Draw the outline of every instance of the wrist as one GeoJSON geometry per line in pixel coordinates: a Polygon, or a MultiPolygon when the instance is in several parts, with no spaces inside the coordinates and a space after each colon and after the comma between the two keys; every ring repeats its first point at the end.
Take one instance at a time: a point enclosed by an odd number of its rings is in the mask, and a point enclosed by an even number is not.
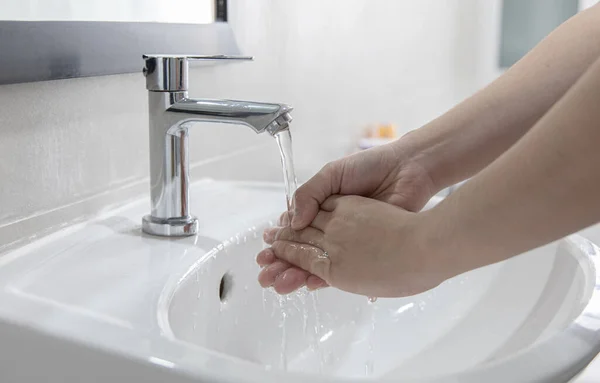
{"type": "Polygon", "coordinates": [[[452,185],[449,175],[449,169],[444,165],[448,162],[443,157],[448,155],[448,149],[445,142],[445,138],[436,133],[433,125],[435,121],[417,129],[409,132],[393,143],[394,148],[396,155],[400,162],[410,162],[421,168],[431,181],[433,195],[447,187],[452,185]]]}
{"type": "Polygon", "coordinates": [[[444,281],[460,274],[468,270],[456,256],[460,252],[459,247],[459,234],[455,231],[460,229],[454,223],[452,217],[448,217],[447,213],[443,207],[439,205],[435,207],[418,213],[415,217],[415,237],[416,247],[423,260],[423,273],[435,279],[436,285],[444,281]]]}

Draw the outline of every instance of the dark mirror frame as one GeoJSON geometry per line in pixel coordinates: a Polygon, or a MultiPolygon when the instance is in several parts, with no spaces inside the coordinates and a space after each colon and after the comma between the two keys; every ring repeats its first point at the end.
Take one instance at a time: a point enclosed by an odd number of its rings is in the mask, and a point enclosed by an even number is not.
{"type": "Polygon", "coordinates": [[[0,21],[0,85],[71,78],[141,72],[143,65],[142,54],[240,55],[231,28],[227,22],[227,0],[216,0],[216,22],[211,24],[186,24],[139,22],[36,21],[0,21]]]}

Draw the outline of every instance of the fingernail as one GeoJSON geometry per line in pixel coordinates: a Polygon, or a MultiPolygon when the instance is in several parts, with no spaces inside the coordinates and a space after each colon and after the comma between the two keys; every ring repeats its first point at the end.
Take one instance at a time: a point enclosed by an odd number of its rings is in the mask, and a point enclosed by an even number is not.
{"type": "Polygon", "coordinates": [[[263,236],[264,242],[268,244],[272,244],[274,240],[274,239],[277,229],[272,228],[268,228],[264,230],[263,236]]]}

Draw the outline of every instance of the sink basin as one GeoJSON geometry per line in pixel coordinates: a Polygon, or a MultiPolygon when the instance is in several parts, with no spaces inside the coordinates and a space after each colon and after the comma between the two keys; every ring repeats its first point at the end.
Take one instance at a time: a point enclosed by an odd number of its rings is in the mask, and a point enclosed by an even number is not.
{"type": "Polygon", "coordinates": [[[285,207],[282,186],[272,184],[205,181],[195,183],[190,190],[194,209],[201,217],[200,233],[194,237],[170,239],[142,235],[139,220],[149,209],[146,197],[81,224],[75,225],[0,256],[0,368],[2,381],[35,382],[133,381],[182,383],[201,382],[342,382],[360,378],[368,380],[436,383],[457,382],[566,382],[583,368],[600,350],[600,298],[597,292],[597,246],[577,234],[501,263],[466,273],[420,295],[398,299],[379,299],[372,303],[366,298],[329,288],[315,292],[301,291],[283,297],[258,286],[255,256],[262,247],[261,233],[285,207]]]}
{"type": "MultiPolygon", "coordinates": [[[[407,381],[449,377],[471,370],[512,364],[516,360],[540,353],[576,320],[590,300],[595,284],[595,267],[585,251],[594,249],[581,238],[572,237],[535,250],[508,261],[459,276],[424,294],[400,299],[379,299],[373,302],[364,297],[329,288],[314,292],[302,291],[283,297],[256,284],[258,269],[253,257],[264,247],[260,237],[242,235],[214,250],[192,267],[175,286],[167,288],[160,310],[162,328],[169,336],[273,369],[343,378],[390,378],[407,381]]],[[[527,382],[545,375],[547,359],[524,371],[506,371],[502,381],[527,382]]]]}

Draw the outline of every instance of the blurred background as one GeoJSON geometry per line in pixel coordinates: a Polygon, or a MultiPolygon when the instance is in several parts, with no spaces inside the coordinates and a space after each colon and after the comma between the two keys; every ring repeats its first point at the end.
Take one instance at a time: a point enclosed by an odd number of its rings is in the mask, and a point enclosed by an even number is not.
{"type": "Polygon", "coordinates": [[[381,124],[394,126],[398,136],[425,124],[492,81],[553,29],[578,11],[592,5],[596,1],[542,0],[451,0],[442,2],[434,0],[406,1],[364,0],[300,1],[259,0],[255,1],[231,0],[230,21],[243,52],[256,56],[256,63],[215,70],[219,73],[203,73],[197,76],[198,86],[208,75],[215,82],[212,88],[220,96],[235,96],[287,102],[295,106],[293,131],[297,165],[300,178],[305,179],[325,163],[354,150],[365,129],[381,124]]]}

